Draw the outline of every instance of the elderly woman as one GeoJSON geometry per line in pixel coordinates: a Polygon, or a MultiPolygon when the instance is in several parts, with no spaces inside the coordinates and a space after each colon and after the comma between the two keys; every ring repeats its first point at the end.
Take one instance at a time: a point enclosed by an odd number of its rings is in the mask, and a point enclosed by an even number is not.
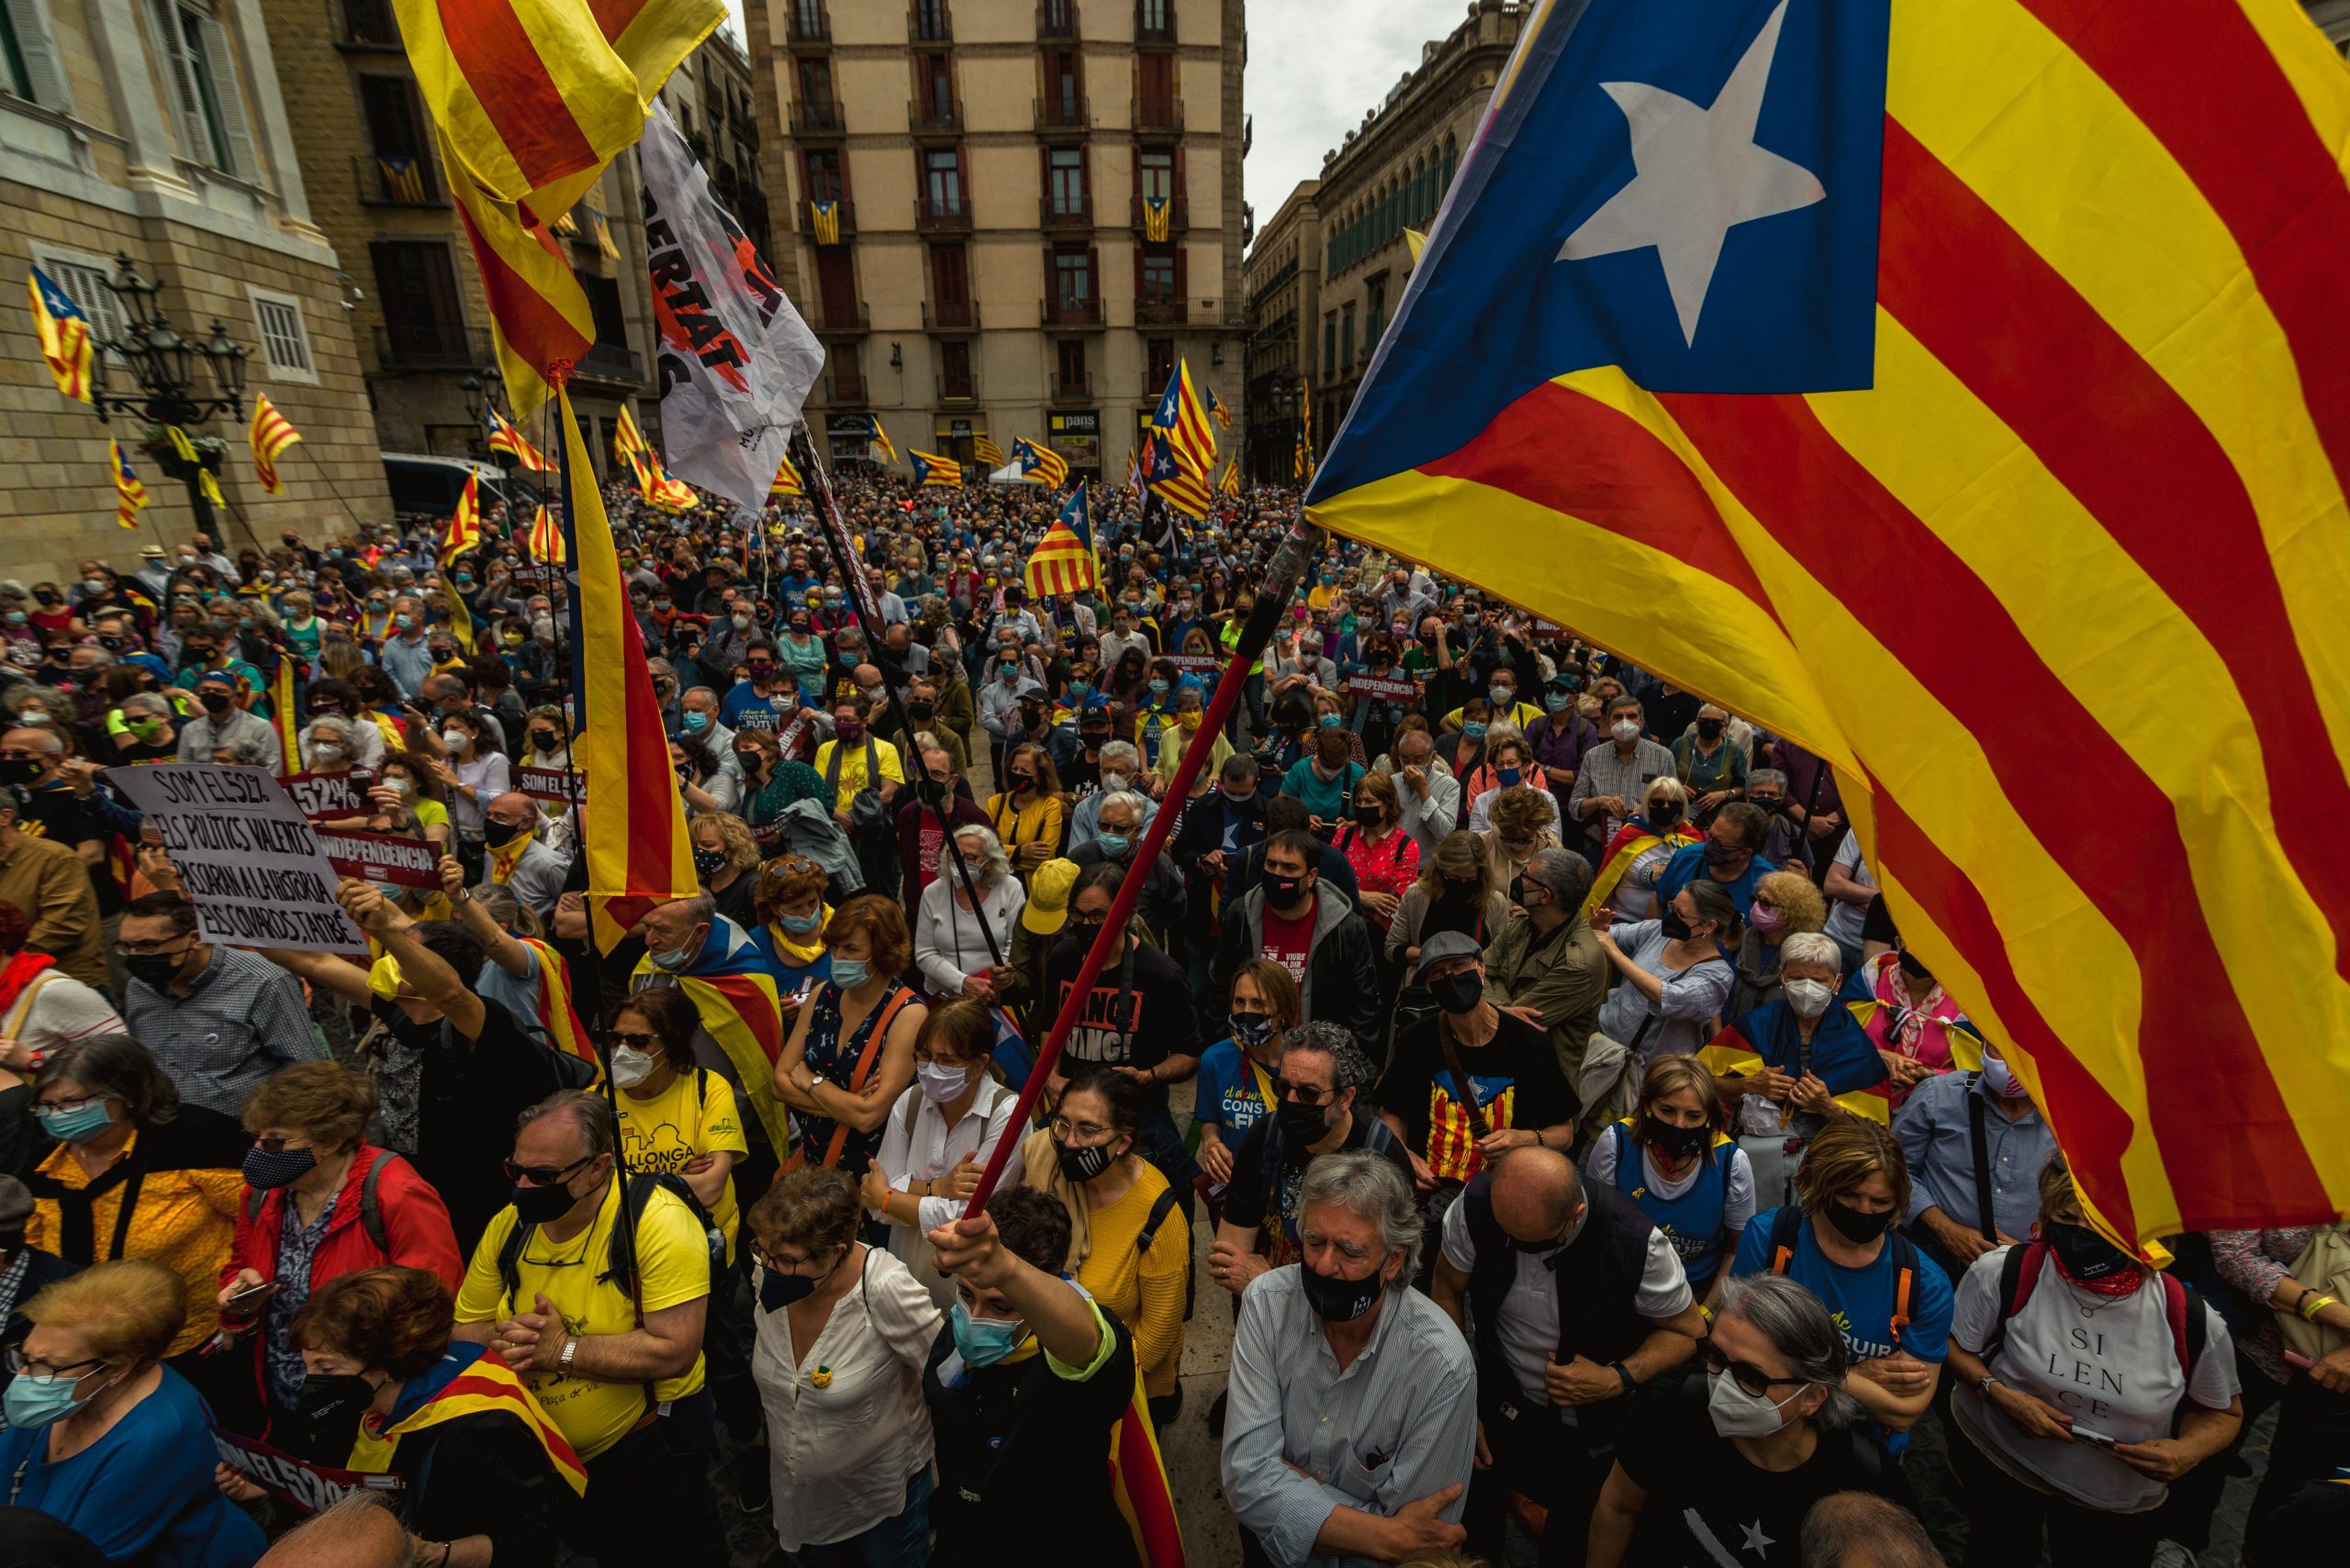
{"type": "MultiPolygon", "coordinates": [[[[1886,1068],[1848,1008],[1835,1002],[1841,953],[1823,933],[1802,933],[1786,938],[1781,953],[1782,996],[1751,1013],[1733,1019],[1708,1043],[1703,1055],[1725,1104],[1731,1109],[1740,1143],[1752,1159],[1762,1204],[1774,1207],[1787,1201],[1795,1155],[1832,1119],[1857,1114],[1883,1123],[1887,1116],[1881,1086],[1887,1082],[1886,1068]]],[[[1698,881],[1681,895],[1714,890],[1698,881]]]]}
{"type": "Polygon", "coordinates": [[[183,1280],[171,1270],[143,1258],[105,1261],[46,1287],[22,1308],[33,1327],[22,1343],[6,1350],[14,1375],[6,1394],[6,1428],[0,1430],[0,1473],[12,1476],[9,1502],[50,1516],[81,1532],[109,1560],[162,1568],[251,1568],[267,1545],[262,1530],[221,1495],[214,1482],[215,1446],[204,1399],[162,1361],[182,1336],[189,1301],[183,1280]]]}
{"type": "Polygon", "coordinates": [[[941,847],[935,875],[922,893],[915,919],[913,942],[916,965],[933,998],[944,1000],[965,995],[993,1002],[999,981],[993,971],[1009,958],[1013,924],[1027,897],[996,834],[984,826],[968,825],[958,828],[950,843],[941,847]],[[967,866],[975,903],[951,857],[959,856],[967,866]]]}
{"type": "Polygon", "coordinates": [[[243,1106],[242,1121],[253,1142],[242,1166],[248,1190],[238,1215],[229,1254],[218,1275],[218,1303],[224,1327],[240,1335],[258,1326],[256,1350],[261,1386],[274,1424],[297,1410],[303,1384],[303,1361],[291,1326],[319,1285],[354,1270],[392,1262],[430,1271],[453,1292],[462,1280],[464,1266],[445,1206],[437,1192],[403,1159],[367,1144],[364,1132],[378,1103],[373,1080],[336,1061],[297,1063],[264,1081],[243,1106]]]}
{"type": "Polygon", "coordinates": [[[434,847],[436,855],[450,853],[453,843],[453,828],[446,801],[446,790],[426,757],[404,750],[386,751],[377,784],[370,790],[371,801],[386,812],[408,811],[415,814],[425,840],[434,847]]]}
{"type": "Polygon", "coordinates": [[[2053,1561],[2141,1568],[2152,1561],[2163,1527],[2161,1506],[2174,1482],[2225,1450],[2242,1425],[2242,1403],[2232,1345],[2224,1319],[2172,1275],[2144,1266],[2088,1226],[2071,1175],[2059,1158],[2041,1175],[2039,1240],[1989,1251],[1971,1264],[1960,1286],[1950,1346],[1953,1466],[1964,1484],[1971,1563],[2033,1562],[2044,1543],[2053,1561]]]}
{"type": "Polygon", "coordinates": [[[1401,802],[1392,774],[1373,771],[1360,778],[1355,788],[1350,821],[1340,827],[1332,844],[1344,855],[1356,878],[1361,913],[1382,938],[1400,909],[1402,898],[1418,876],[1419,857],[1417,842],[1401,828],[1401,802]]]}
{"type": "Polygon", "coordinates": [[[755,901],[761,856],[749,823],[728,812],[713,812],[696,816],[689,828],[696,875],[719,913],[748,931],[758,924],[755,901]]]}
{"type": "MultiPolygon", "coordinates": [[[[1135,869],[1136,857],[1151,814],[1150,801],[1138,791],[1123,789],[1091,798],[1090,804],[1098,802],[1097,833],[1092,841],[1077,846],[1069,858],[1081,869],[1103,862],[1135,869]]],[[[1183,925],[1187,899],[1182,876],[1170,856],[1161,855],[1147,862],[1144,892],[1137,903],[1136,913],[1158,945],[1169,946],[1183,925]]],[[[1029,891],[1032,903],[1037,892],[1036,879],[1031,875],[1029,891]]]]}
{"type": "Polygon", "coordinates": [[[1645,790],[1640,807],[1608,843],[1585,905],[1587,914],[1604,907],[1613,909],[1617,919],[1635,921],[1652,917],[1657,879],[1675,852],[1701,839],[1687,822],[1688,792],[1677,778],[1667,776],[1653,780],[1645,790]]]}
{"type": "Polygon", "coordinates": [[[752,1372],[766,1411],[776,1534],[784,1549],[817,1568],[920,1563],[928,1557],[932,1438],[922,1378],[945,1317],[930,1292],[895,1255],[859,1241],[858,1182],[845,1171],[813,1167],[789,1172],[754,1204],[748,1216],[758,1272],[752,1372]]]}
{"type": "Polygon", "coordinates": [[[115,759],[123,763],[175,759],[177,745],[177,726],[169,701],[158,692],[144,689],[125,696],[115,714],[110,716],[107,727],[116,751],[115,759]]]}
{"type": "Polygon", "coordinates": [[[1480,837],[1464,830],[1449,834],[1438,844],[1436,853],[1423,860],[1416,880],[1404,892],[1387,933],[1386,958],[1408,972],[1417,963],[1423,944],[1439,932],[1460,932],[1483,946],[1508,914],[1505,883],[1495,882],[1480,837]]]}
{"type": "Polygon", "coordinates": [[[446,757],[429,759],[426,766],[448,792],[449,808],[456,832],[459,857],[470,873],[478,880],[485,856],[485,807],[510,789],[509,761],[499,748],[501,738],[494,723],[477,710],[467,709],[441,716],[439,735],[446,757]]]}
{"type": "Polygon", "coordinates": [[[1658,919],[1634,923],[1595,921],[1596,939],[1621,979],[1601,1007],[1598,1032],[1623,1043],[1645,1060],[1661,1055],[1695,1052],[1706,1040],[1733,982],[1733,972],[1722,951],[1738,942],[1741,926],[1729,897],[1719,884],[1701,879],[1682,890],[1658,919]]]}
{"type": "Polygon", "coordinates": [[[776,976],[784,1021],[789,1023],[815,984],[830,977],[830,959],[822,935],[834,911],[824,900],[830,879],[822,867],[803,856],[786,854],[763,863],[753,896],[753,920],[744,924],[776,976]]]}
{"type": "Polygon", "coordinates": [[[1736,979],[1730,997],[1724,1006],[1724,1017],[1741,1017],[1781,996],[1783,944],[1794,935],[1821,932],[1826,921],[1826,902],[1807,874],[1784,869],[1760,878],[1746,914],[1745,930],[1735,958],[1736,979]]]}
{"type": "Polygon", "coordinates": [[[1751,1159],[1729,1135],[1722,1100],[1704,1066],[1693,1056],[1661,1056],[1648,1065],[1634,1115],[1609,1127],[1592,1143],[1583,1168],[1584,1176],[1634,1202],[1673,1246],[1691,1286],[1709,1306],[1718,1298],[1742,1232],[1757,1207],[1751,1159]]]}
{"type": "Polygon", "coordinates": [[[1893,1076],[1888,1101],[1898,1111],[1912,1087],[1929,1077],[1953,1070],[1976,1071],[1982,1064],[1983,1041],[1955,999],[1947,992],[1920,958],[1903,946],[1864,959],[1842,995],[1893,1076]]]}
{"type": "Polygon", "coordinates": [[[1544,849],[1561,846],[1556,800],[1550,792],[1522,785],[1502,788],[1487,797],[1490,824],[1478,834],[1483,845],[1489,873],[1495,886],[1505,890],[1527,870],[1536,854],[1544,849]]]}
{"type": "Polygon", "coordinates": [[[25,1235],[29,1245],[84,1266],[106,1258],[145,1258],[169,1266],[184,1282],[188,1304],[166,1351],[175,1368],[211,1400],[224,1425],[237,1430],[258,1430],[252,1375],[196,1353],[218,1327],[216,1296],[245,1192],[240,1167],[247,1141],[232,1118],[180,1101],[178,1091],[145,1047],[126,1036],[102,1036],[52,1054],[34,1081],[34,1114],[57,1146],[25,1180],[36,1201],[25,1235]]]}
{"type": "Polygon", "coordinates": [[[905,969],[911,941],[897,904],[880,894],[862,894],[846,901],[827,924],[824,941],[832,958],[832,973],[800,1011],[774,1070],[776,1095],[797,1114],[807,1159],[861,1176],[879,1145],[883,1124],[900,1094],[913,1081],[913,1042],[929,1010],[897,977],[905,969]]]}
{"type": "Polygon", "coordinates": [[[1496,727],[1487,737],[1484,761],[1462,781],[1464,798],[1471,802],[1467,826],[1480,833],[1491,825],[1491,813],[1502,791],[1524,786],[1540,792],[1549,801],[1547,820],[1554,834],[1558,831],[1560,820],[1557,802],[1546,770],[1534,761],[1531,745],[1516,730],[1496,727]]]}
{"type": "MultiPolygon", "coordinates": [[[[1592,1568],[1616,1568],[1631,1559],[1675,1562],[1727,1560],[1726,1540],[1793,1547],[1812,1505],[1833,1493],[1870,1491],[1906,1504],[1908,1488],[1877,1451],[1855,1403],[1844,1391],[1850,1358],[1827,1307],[1792,1281],[1766,1276],[1729,1281],[1704,1348],[1707,1374],[1639,1402],[1617,1444],[1616,1460],[1588,1526],[1584,1561],[1592,1568]]],[[[1793,1562],[1790,1551],[1764,1560],[1793,1562]]]]}

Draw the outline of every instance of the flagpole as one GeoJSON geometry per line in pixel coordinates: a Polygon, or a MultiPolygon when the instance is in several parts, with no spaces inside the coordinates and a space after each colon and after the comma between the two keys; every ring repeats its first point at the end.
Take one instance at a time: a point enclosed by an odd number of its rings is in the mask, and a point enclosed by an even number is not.
{"type": "MultiPolygon", "coordinates": [[[[1190,790],[1238,699],[1247,671],[1265,649],[1311,554],[1322,548],[1324,532],[1301,519],[1273,554],[1250,614],[1198,729],[1192,733],[1163,798],[1170,803],[1154,814],[1130,863],[1102,927],[1097,932],[1032,1068],[1007,1126],[1018,1126],[1029,1116],[1107,960],[1109,946],[1131,920],[1151,869],[1190,797],[1190,790]]],[[[993,1192],[1017,1140],[1008,1137],[999,1140],[967,1205],[966,1215],[978,1215],[993,1192]]]]}

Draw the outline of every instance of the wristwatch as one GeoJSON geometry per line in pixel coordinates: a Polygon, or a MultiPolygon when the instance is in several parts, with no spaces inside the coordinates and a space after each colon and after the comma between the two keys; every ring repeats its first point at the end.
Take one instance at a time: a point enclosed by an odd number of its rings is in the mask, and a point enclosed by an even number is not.
{"type": "Polygon", "coordinates": [[[572,1337],[567,1338],[558,1359],[557,1369],[560,1374],[567,1375],[571,1373],[575,1356],[580,1341],[577,1337],[572,1337]]]}
{"type": "Polygon", "coordinates": [[[1622,1361],[1609,1362],[1610,1367],[1622,1380],[1627,1394],[1637,1392],[1639,1385],[1622,1361]]]}
{"type": "Polygon", "coordinates": [[[1986,1370],[1986,1373],[1976,1381],[1975,1385],[1980,1395],[1987,1398],[1992,1385],[2001,1382],[1996,1374],[1986,1370]]]}

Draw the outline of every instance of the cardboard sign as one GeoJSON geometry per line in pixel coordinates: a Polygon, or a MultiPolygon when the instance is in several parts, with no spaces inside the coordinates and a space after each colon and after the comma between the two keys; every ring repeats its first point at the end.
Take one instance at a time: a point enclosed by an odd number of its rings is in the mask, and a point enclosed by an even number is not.
{"type": "Polygon", "coordinates": [[[538,801],[571,803],[581,793],[581,786],[574,772],[568,769],[531,767],[519,767],[512,771],[513,788],[520,792],[538,801]]]}
{"type": "Polygon", "coordinates": [[[346,1471],[306,1462],[259,1441],[215,1428],[212,1432],[220,1460],[273,1495],[309,1514],[321,1512],[357,1492],[371,1492],[395,1498],[405,1489],[405,1481],[397,1474],[346,1471]]]}
{"type": "Polygon", "coordinates": [[[305,816],[313,822],[373,815],[376,809],[365,792],[378,781],[370,770],[354,768],[343,774],[297,773],[285,776],[282,782],[305,816]]]}
{"type": "Polygon", "coordinates": [[[160,764],[107,769],[104,776],[156,829],[197,911],[202,939],[233,946],[364,954],[366,940],[335,901],[338,876],[310,821],[275,778],[263,767],[210,764],[160,764]]]}
{"type": "Polygon", "coordinates": [[[401,888],[439,890],[442,885],[433,847],[424,839],[371,833],[322,831],[319,833],[319,843],[338,874],[401,888]]]}
{"type": "Polygon", "coordinates": [[[1166,655],[1167,661],[1180,670],[1198,672],[1214,672],[1222,669],[1225,661],[1211,655],[1166,655]]]}
{"type": "Polygon", "coordinates": [[[1382,678],[1365,675],[1347,677],[1343,683],[1345,693],[1351,697],[1367,697],[1407,702],[1416,701],[1420,694],[1417,683],[1408,678],[1382,678]]]}

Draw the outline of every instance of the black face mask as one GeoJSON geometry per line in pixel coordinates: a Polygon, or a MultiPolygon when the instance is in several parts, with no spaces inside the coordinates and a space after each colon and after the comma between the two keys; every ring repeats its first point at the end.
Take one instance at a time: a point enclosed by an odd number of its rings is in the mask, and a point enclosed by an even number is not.
{"type": "Polygon", "coordinates": [[[542,1226],[561,1218],[577,1201],[563,1183],[547,1186],[515,1186],[510,1194],[519,1225],[542,1226]]]}
{"type": "Polygon", "coordinates": [[[189,956],[185,953],[165,954],[129,954],[123,958],[129,976],[159,991],[175,979],[189,956]]]}
{"type": "Polygon", "coordinates": [[[1073,1182],[1081,1185],[1097,1177],[1109,1168],[1113,1157],[1108,1144],[1082,1147],[1065,1145],[1056,1138],[1054,1142],[1059,1165],[1063,1174],[1073,1182]]]}
{"type": "Polygon", "coordinates": [[[543,752],[550,752],[555,749],[557,743],[557,735],[553,731],[538,730],[532,732],[530,738],[534,747],[543,752]]]}
{"type": "Polygon", "coordinates": [[[706,879],[713,877],[725,868],[728,862],[726,850],[695,848],[691,853],[695,869],[699,876],[706,879]]]}
{"type": "Polygon", "coordinates": [[[1326,1108],[1318,1104],[1306,1104],[1292,1100],[1285,1099],[1277,1103],[1274,1113],[1276,1125],[1282,1137],[1285,1150],[1301,1150],[1326,1137],[1329,1129],[1326,1108]]]}
{"type": "Polygon", "coordinates": [[[1865,1213],[1842,1203],[1831,1200],[1825,1206],[1824,1213],[1838,1232],[1848,1241],[1855,1245],[1865,1245],[1881,1238],[1897,1217],[1892,1209],[1877,1213],[1865,1213]]]}
{"type": "Polygon", "coordinates": [[[377,1391],[358,1374],[308,1373],[296,1395],[295,1413],[301,1449],[317,1462],[339,1466],[346,1465],[363,1417],[377,1391]]]}
{"type": "Polygon", "coordinates": [[[216,714],[224,712],[231,706],[231,699],[229,695],[221,693],[202,693],[200,697],[200,701],[207,711],[216,714]]]}
{"type": "Polygon", "coordinates": [[[1296,902],[1304,891],[1310,888],[1311,884],[1307,879],[1267,876],[1263,883],[1267,891],[1267,903],[1269,908],[1282,908],[1296,902]]]}
{"type": "Polygon", "coordinates": [[[934,704],[916,701],[904,704],[904,711],[909,720],[917,723],[926,722],[934,718],[936,711],[934,704]]]}
{"type": "Polygon", "coordinates": [[[28,758],[0,759],[0,785],[28,785],[39,777],[41,769],[39,763],[28,758]]]}
{"type": "Polygon", "coordinates": [[[2135,1260],[2092,1230],[2083,1226],[2060,1222],[2045,1222],[2042,1227],[2042,1237],[2057,1254],[2066,1272],[2075,1279],[2085,1282],[2098,1280],[2136,1266],[2135,1260]]]}
{"type": "Polygon", "coordinates": [[[510,823],[493,819],[485,818],[484,826],[485,842],[490,848],[503,848],[519,837],[525,836],[530,833],[530,823],[510,823]]]}
{"type": "Polygon", "coordinates": [[[916,781],[916,798],[923,805],[934,808],[942,806],[946,797],[946,786],[934,778],[924,777],[916,781]]]}
{"type": "Polygon", "coordinates": [[[1642,1139],[1650,1147],[1675,1161],[1684,1159],[1705,1148],[1712,1129],[1704,1123],[1693,1127],[1684,1127],[1666,1123],[1651,1114],[1644,1116],[1642,1122],[1642,1139]]]}
{"type": "Polygon", "coordinates": [[[1455,1015],[1465,1015],[1474,1011],[1482,1001],[1483,985],[1482,978],[1475,971],[1464,971],[1438,978],[1429,982],[1427,988],[1432,999],[1443,1012],[1455,1015]]]}
{"type": "Polygon", "coordinates": [[[1687,940],[1692,935],[1692,927],[1674,906],[1667,905],[1660,916],[1661,932],[1670,940],[1687,940]]]}
{"type": "Polygon", "coordinates": [[[771,1314],[783,1309],[811,1294],[817,1282],[814,1279],[796,1274],[787,1274],[772,1270],[765,1270],[758,1304],[762,1309],[771,1314]]]}
{"type": "Polygon", "coordinates": [[[1933,978],[1930,970],[1909,951],[1904,949],[1899,952],[1897,961],[1904,974],[1918,981],[1930,982],[1933,978]]]}
{"type": "Polygon", "coordinates": [[[1304,1295],[1315,1313],[1326,1322],[1348,1322],[1361,1317],[1375,1306],[1385,1286],[1377,1273],[1360,1282],[1322,1275],[1302,1261],[1298,1264],[1304,1295]]]}

